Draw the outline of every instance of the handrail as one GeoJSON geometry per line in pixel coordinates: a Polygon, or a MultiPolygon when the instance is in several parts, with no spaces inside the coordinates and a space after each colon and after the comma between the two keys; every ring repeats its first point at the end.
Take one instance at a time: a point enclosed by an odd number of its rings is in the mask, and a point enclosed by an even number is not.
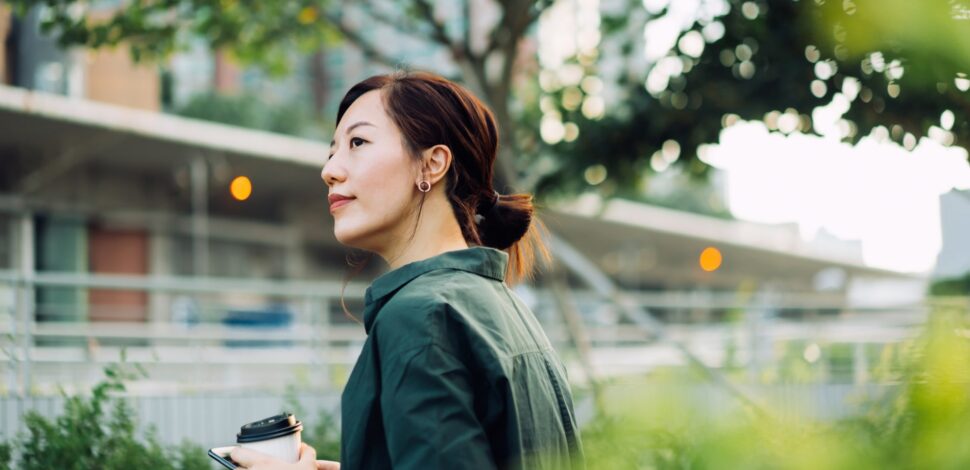
{"type": "MultiPolygon", "coordinates": [[[[0,270],[0,283],[49,287],[65,287],[195,293],[217,293],[240,292],[287,297],[322,298],[337,298],[362,299],[368,284],[361,282],[350,282],[344,289],[342,280],[277,280],[206,277],[102,274],[57,272],[39,272],[27,277],[15,270],[0,270]]],[[[773,295],[771,308],[780,309],[823,309],[860,311],[917,310],[930,306],[953,304],[967,306],[968,298],[960,296],[928,297],[918,303],[871,305],[854,305],[839,294],[804,292],[780,292],[773,295]]],[[[653,308],[708,308],[725,309],[748,308],[763,301],[754,296],[727,291],[699,292],[691,291],[637,292],[624,290],[624,297],[644,307],[653,308]]],[[[579,302],[601,300],[601,296],[593,290],[580,289],[571,291],[573,296],[579,302]]]]}
{"type": "MultiPolygon", "coordinates": [[[[243,366],[248,363],[262,364],[266,372],[292,366],[335,366],[335,377],[341,377],[340,368],[352,364],[365,336],[362,325],[336,320],[342,283],[334,280],[296,281],[40,272],[26,277],[14,271],[0,271],[0,288],[15,292],[10,305],[0,305],[0,371],[11,384],[32,383],[30,363],[38,364],[33,373],[51,375],[58,367],[93,369],[116,358],[124,344],[129,344],[129,358],[160,358],[154,364],[179,368],[182,364],[243,366]],[[173,298],[184,295],[196,300],[200,321],[191,323],[168,320],[168,303],[155,304],[151,299],[146,308],[162,308],[164,321],[151,316],[143,322],[99,321],[36,321],[31,289],[47,287],[143,291],[173,298]],[[226,323],[230,311],[239,307],[236,292],[258,305],[269,300],[281,301],[292,315],[285,325],[240,326],[226,323]]],[[[917,303],[882,306],[852,306],[839,296],[804,293],[777,294],[770,299],[727,292],[641,292],[619,291],[625,305],[653,311],[739,309],[773,313],[782,310],[832,310],[839,315],[815,315],[799,321],[770,314],[759,321],[769,321],[771,330],[759,332],[774,341],[812,341],[824,337],[852,343],[897,342],[913,336],[931,308],[954,305],[967,309],[969,297],[931,297],[917,303]]],[[[604,300],[602,295],[586,288],[570,292],[585,327],[596,367],[608,372],[629,366],[626,361],[641,353],[647,364],[659,364],[676,354],[668,344],[658,343],[655,330],[644,326],[645,317],[637,315],[634,323],[616,310],[624,307],[604,300]]],[[[718,358],[717,347],[737,333],[753,334],[735,322],[704,323],[688,322],[664,322],[665,339],[693,348],[703,358],[718,358]]],[[[531,288],[537,317],[552,320],[543,326],[554,345],[568,341],[568,333],[557,315],[549,315],[555,307],[552,291],[531,288]]],[[[342,295],[349,301],[361,302],[366,286],[361,282],[350,284],[342,295]]]]}
{"type": "Polygon", "coordinates": [[[363,298],[366,285],[359,282],[349,283],[344,290],[342,282],[325,280],[317,281],[295,280],[256,280],[233,278],[137,275],[99,274],[56,272],[40,272],[27,277],[15,271],[0,270],[0,283],[4,282],[17,285],[56,287],[97,288],[115,290],[135,290],[195,293],[220,292],[237,292],[294,297],[327,298],[338,298],[342,295],[351,298],[363,298]]]}

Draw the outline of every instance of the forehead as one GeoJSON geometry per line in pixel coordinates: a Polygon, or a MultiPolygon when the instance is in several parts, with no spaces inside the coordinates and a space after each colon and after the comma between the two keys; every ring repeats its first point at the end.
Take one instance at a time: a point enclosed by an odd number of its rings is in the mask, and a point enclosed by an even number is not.
{"type": "Polygon", "coordinates": [[[390,122],[385,110],[381,90],[372,90],[360,96],[347,110],[338,124],[337,135],[344,133],[347,127],[359,121],[367,121],[373,124],[379,128],[384,128],[390,122]]]}

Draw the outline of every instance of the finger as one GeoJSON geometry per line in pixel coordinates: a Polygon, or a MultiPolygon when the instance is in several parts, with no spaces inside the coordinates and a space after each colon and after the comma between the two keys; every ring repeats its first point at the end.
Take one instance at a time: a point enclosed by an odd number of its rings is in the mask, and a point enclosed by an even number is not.
{"type": "Polygon", "coordinates": [[[245,467],[251,467],[264,456],[261,453],[248,449],[236,446],[230,454],[230,458],[240,466],[245,467]]]}
{"type": "Polygon", "coordinates": [[[316,463],[316,470],[340,470],[340,463],[335,461],[322,460],[318,460],[314,463],[316,463]]]}
{"type": "Polygon", "coordinates": [[[300,455],[299,462],[314,462],[316,458],[316,452],[314,448],[303,442],[300,449],[300,455]]]}

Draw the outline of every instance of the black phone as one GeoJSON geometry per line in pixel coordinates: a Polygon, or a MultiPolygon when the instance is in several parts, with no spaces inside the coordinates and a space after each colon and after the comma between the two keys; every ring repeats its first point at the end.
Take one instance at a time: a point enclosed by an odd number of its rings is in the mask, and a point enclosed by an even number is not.
{"type": "Polygon", "coordinates": [[[208,452],[209,457],[215,460],[230,470],[234,470],[238,468],[238,466],[229,456],[234,446],[227,447],[221,447],[210,449],[208,452]]]}

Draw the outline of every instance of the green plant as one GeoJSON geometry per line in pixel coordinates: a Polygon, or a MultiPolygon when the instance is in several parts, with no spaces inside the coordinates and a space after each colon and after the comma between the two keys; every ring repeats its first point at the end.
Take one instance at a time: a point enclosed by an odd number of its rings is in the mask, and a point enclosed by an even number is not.
{"type": "MultiPolygon", "coordinates": [[[[312,427],[305,427],[300,439],[316,450],[318,459],[339,461],[340,453],[340,426],[334,415],[325,409],[320,409],[312,427]]],[[[289,384],[284,393],[284,405],[297,416],[304,416],[308,414],[297,395],[297,387],[289,384]]]]}
{"type": "Polygon", "coordinates": [[[315,448],[319,459],[328,460],[339,461],[340,457],[340,429],[339,424],[332,414],[324,410],[320,410],[315,424],[306,440],[311,445],[315,448]]]}
{"type": "Polygon", "coordinates": [[[691,387],[697,387],[687,374],[656,376],[607,385],[607,412],[582,428],[588,468],[654,468],[729,469],[733,468],[784,469],[970,468],[970,449],[964,443],[970,432],[970,327],[964,303],[948,306],[939,306],[933,311],[923,334],[894,348],[885,348],[875,375],[886,386],[881,394],[863,400],[857,414],[834,422],[824,422],[805,416],[779,416],[770,409],[763,415],[710,407],[689,399],[691,387]]]}
{"type": "Polygon", "coordinates": [[[0,470],[11,470],[12,450],[10,444],[4,442],[0,442],[0,470]]]}
{"type": "Polygon", "coordinates": [[[969,272],[960,277],[950,278],[937,280],[932,283],[929,290],[930,295],[941,296],[961,296],[970,295],[970,272],[969,272]]]}
{"type": "MultiPolygon", "coordinates": [[[[117,395],[125,390],[125,382],[146,374],[139,365],[129,366],[124,363],[106,366],[105,379],[94,387],[90,395],[65,396],[66,401],[61,415],[54,419],[48,419],[33,411],[25,415],[26,433],[13,441],[18,451],[16,468],[24,470],[46,470],[54,468],[61,470],[103,469],[107,470],[141,468],[168,470],[201,470],[211,468],[202,448],[186,442],[172,450],[160,444],[152,429],[141,438],[137,432],[137,420],[134,412],[125,399],[117,395]]],[[[10,444],[0,445],[0,464],[13,461],[10,444]]]]}

